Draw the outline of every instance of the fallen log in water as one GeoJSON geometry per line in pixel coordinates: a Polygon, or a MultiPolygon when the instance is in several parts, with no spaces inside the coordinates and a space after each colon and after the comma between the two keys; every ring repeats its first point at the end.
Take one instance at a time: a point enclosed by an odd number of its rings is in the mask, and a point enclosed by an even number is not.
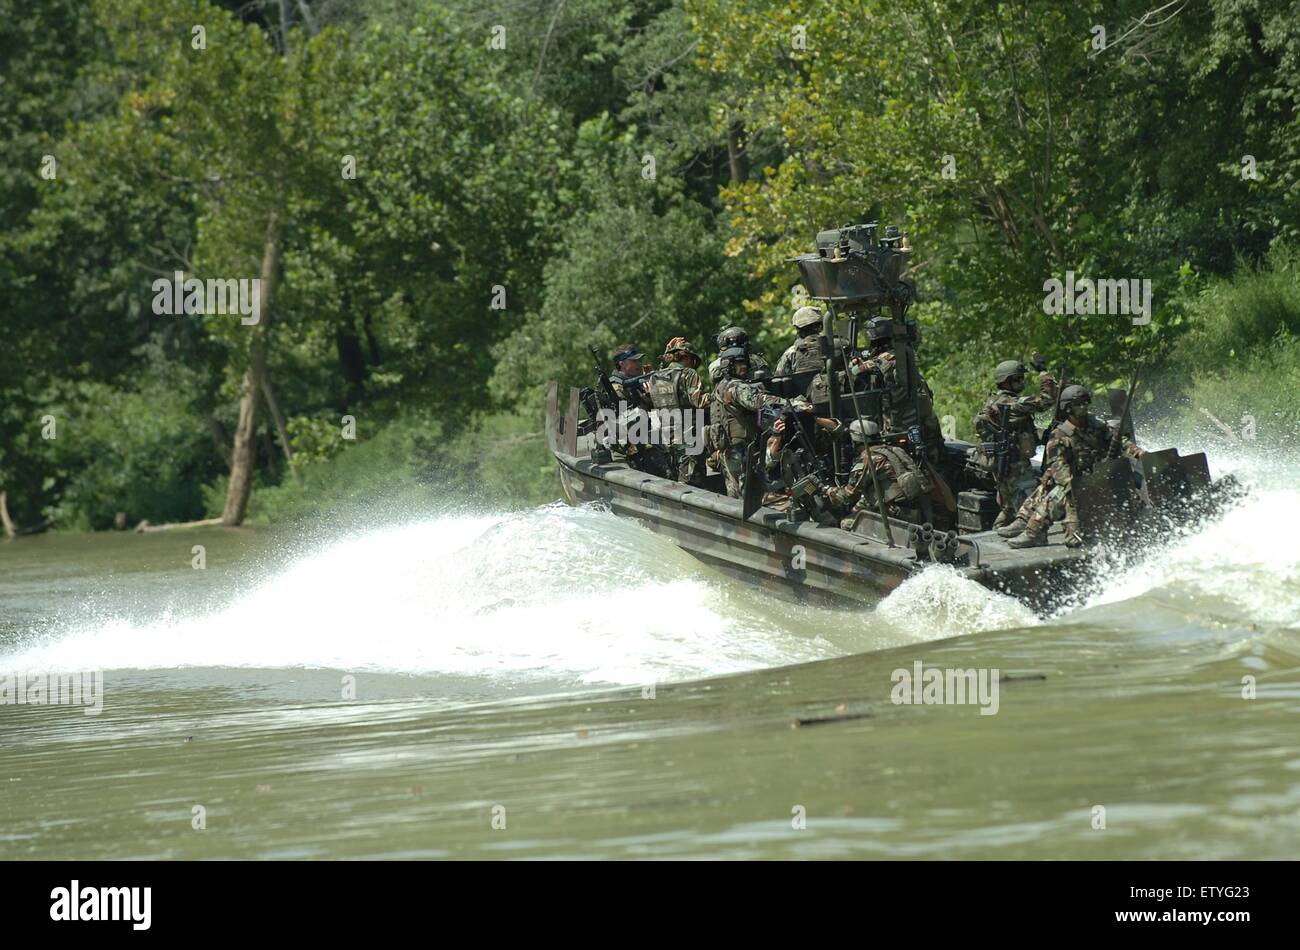
{"type": "Polygon", "coordinates": [[[153,525],[149,523],[147,519],[138,523],[134,529],[136,533],[148,533],[173,529],[212,526],[222,524],[222,519],[219,517],[188,522],[153,525]]]}

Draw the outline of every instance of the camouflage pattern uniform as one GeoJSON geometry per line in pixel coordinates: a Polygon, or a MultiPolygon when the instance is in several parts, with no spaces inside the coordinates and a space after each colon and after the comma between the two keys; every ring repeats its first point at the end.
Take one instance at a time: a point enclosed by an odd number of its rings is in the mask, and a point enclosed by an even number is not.
{"type": "Polygon", "coordinates": [[[876,445],[865,446],[844,484],[826,489],[825,496],[832,509],[848,523],[862,510],[879,511],[874,482],[878,481],[884,498],[887,512],[892,516],[918,504],[930,493],[934,486],[928,475],[906,451],[896,446],[876,445]],[[868,456],[876,474],[875,481],[866,465],[868,456]]]}
{"type": "MultiPolygon", "coordinates": [[[[1056,396],[1055,381],[1048,377],[1042,381],[1042,389],[1037,396],[1021,396],[1012,391],[1000,389],[991,394],[974,420],[974,429],[983,443],[991,443],[999,440],[1000,406],[1008,406],[1008,425],[1011,430],[1011,456],[1004,474],[1000,477],[995,476],[998,498],[1002,508],[1000,524],[1013,519],[1018,508],[1037,485],[1038,480],[1032,468],[1031,461],[1037,449],[1038,438],[1033,415],[1054,408],[1056,396]]],[[[974,453],[975,461],[992,473],[997,472],[997,460],[992,449],[980,448],[974,453]]]]}
{"type": "Polygon", "coordinates": [[[631,385],[626,385],[629,378],[619,371],[615,371],[608,377],[614,391],[619,400],[627,403],[630,408],[640,408],[647,409],[651,407],[644,383],[631,385]]]}
{"type": "MultiPolygon", "coordinates": [[[[628,384],[631,377],[616,368],[608,378],[620,405],[619,420],[630,429],[634,428],[636,417],[653,407],[643,379],[636,384],[628,384]]],[[[615,456],[623,458],[632,468],[662,477],[668,476],[665,453],[653,444],[616,444],[610,447],[615,456]]],[[[617,368],[621,354],[630,354],[629,358],[640,360],[643,354],[635,347],[626,343],[613,357],[617,368]]]]}
{"type": "Polygon", "coordinates": [[[717,431],[721,438],[720,459],[728,496],[738,498],[742,496],[742,485],[747,448],[760,436],[757,415],[758,410],[768,398],[760,386],[738,378],[724,377],[715,389],[710,406],[711,418],[719,427],[717,431]]]}
{"type": "MultiPolygon", "coordinates": [[[[686,431],[692,431],[695,423],[695,411],[706,406],[709,399],[699,372],[678,362],[672,362],[663,368],[653,372],[647,382],[646,389],[655,410],[680,410],[686,431]]],[[[703,486],[706,473],[703,453],[689,454],[684,439],[685,432],[673,432],[665,429],[660,418],[660,435],[668,440],[664,447],[669,459],[669,468],[677,480],[698,487],[703,486]]],[[[683,351],[695,354],[686,341],[680,341],[683,351]]],[[[665,356],[677,351],[666,351],[665,356]]],[[[679,342],[676,338],[669,346],[679,342]]]]}
{"type": "MultiPolygon", "coordinates": [[[[1082,542],[1079,536],[1079,520],[1072,490],[1074,479],[1092,471],[1096,464],[1107,459],[1115,434],[1104,421],[1089,413],[1080,425],[1069,418],[1058,424],[1047,450],[1049,462],[1040,485],[1021,508],[1029,523],[1021,539],[1010,542],[1013,547],[1026,546],[1026,541],[1044,537],[1051,524],[1059,520],[1063,521],[1068,544],[1075,546],[1082,542]]],[[[1124,455],[1139,459],[1144,452],[1128,436],[1121,436],[1120,444],[1124,455]]]]}

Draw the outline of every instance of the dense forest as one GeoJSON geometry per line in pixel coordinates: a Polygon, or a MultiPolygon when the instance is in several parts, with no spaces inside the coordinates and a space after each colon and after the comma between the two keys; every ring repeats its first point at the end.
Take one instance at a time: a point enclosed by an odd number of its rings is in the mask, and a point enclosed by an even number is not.
{"type": "Polygon", "coordinates": [[[541,391],[549,379],[586,384],[593,373],[587,349],[634,341],[655,354],[676,334],[709,348],[718,329],[739,322],[772,359],[789,342],[797,273],[788,263],[823,228],[870,220],[901,225],[912,244],[923,338],[919,355],[938,405],[964,435],[995,362],[1040,351],[1096,386],[1114,383],[1140,364],[1159,385],[1146,387],[1147,411],[1209,412],[1231,428],[1248,415],[1259,439],[1293,438],[1300,421],[1300,0],[1144,0],[1137,2],[957,0],[351,0],[0,0],[0,329],[0,488],[18,530],[109,528],[118,512],[156,522],[222,517],[228,523],[326,513],[348,503],[446,496],[526,505],[559,493],[541,438],[541,391]],[[1067,275],[1151,281],[1151,320],[1044,314],[1044,282],[1067,275]],[[258,322],[208,310],[159,312],[157,281],[259,278],[258,322]]]}

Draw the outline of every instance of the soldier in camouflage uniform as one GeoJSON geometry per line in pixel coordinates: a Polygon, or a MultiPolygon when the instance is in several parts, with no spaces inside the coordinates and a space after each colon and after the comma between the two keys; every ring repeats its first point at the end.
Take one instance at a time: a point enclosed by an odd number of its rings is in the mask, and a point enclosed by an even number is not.
{"type": "Polygon", "coordinates": [[[795,311],[792,321],[797,333],[797,339],[783,354],[778,360],[772,374],[779,377],[807,371],[825,371],[825,361],[821,354],[819,339],[823,322],[822,313],[813,307],[803,307],[795,311]]]}
{"type": "MultiPolygon", "coordinates": [[[[609,377],[609,381],[619,401],[619,421],[632,432],[637,428],[637,419],[653,407],[644,380],[644,354],[631,343],[620,346],[611,356],[616,369],[609,377]]],[[[632,468],[662,477],[669,477],[666,455],[658,446],[647,443],[610,445],[614,455],[623,458],[632,468]]],[[[649,422],[648,415],[643,421],[648,434],[649,422]]]]}
{"type": "Polygon", "coordinates": [[[758,410],[771,399],[758,384],[747,381],[750,371],[749,358],[742,347],[737,346],[724,349],[720,355],[722,377],[716,387],[710,402],[710,416],[720,440],[718,449],[728,496],[740,498],[742,494],[746,454],[749,446],[759,438],[758,410]]]}
{"type": "MultiPolygon", "coordinates": [[[[903,414],[890,404],[894,398],[902,396],[897,377],[897,359],[894,352],[892,321],[886,317],[872,318],[867,325],[870,353],[866,359],[855,357],[850,363],[850,372],[858,379],[867,378],[871,387],[889,390],[885,406],[885,424],[888,431],[904,431],[903,414]]],[[[943,443],[942,429],[933,407],[933,392],[918,371],[916,375],[916,412],[931,462],[938,461],[943,443]]]]}
{"type": "Polygon", "coordinates": [[[1039,374],[1040,392],[1034,396],[1022,396],[1027,370],[1023,363],[1013,360],[1000,362],[994,372],[998,388],[988,399],[974,419],[974,428],[985,447],[976,450],[975,461],[994,475],[1001,509],[994,526],[1001,527],[1013,521],[1020,505],[1038,483],[1030,463],[1037,449],[1038,437],[1033,415],[1054,408],[1056,395],[1056,382],[1048,373],[1039,374]],[[1010,430],[1009,458],[1005,461],[1002,473],[998,475],[998,461],[990,444],[999,441],[1003,434],[1000,430],[1001,406],[1008,406],[1007,425],[1010,430]]]}
{"type": "Polygon", "coordinates": [[[700,358],[689,342],[681,337],[674,337],[666,346],[663,358],[664,367],[650,374],[646,388],[655,410],[671,410],[660,414],[660,437],[668,458],[669,469],[677,480],[698,487],[703,486],[706,473],[703,452],[690,453],[691,444],[704,448],[703,433],[697,433],[698,438],[686,439],[687,434],[694,434],[696,411],[706,406],[709,399],[698,371],[700,358]],[[681,431],[672,430],[679,412],[683,427],[681,431]]]}
{"type": "MultiPolygon", "coordinates": [[[[1073,480],[1090,472],[1096,464],[1109,458],[1115,436],[1109,425],[1089,412],[1091,393],[1080,385],[1070,385],[1061,393],[1061,404],[1068,417],[1057,426],[1047,452],[1049,463],[1039,490],[1033,496],[1024,530],[1008,544],[1015,549],[1045,545],[1049,526],[1056,520],[1063,520],[1067,546],[1076,547],[1083,543],[1073,493],[1073,480]]],[[[1144,453],[1129,437],[1121,435],[1119,442],[1123,455],[1140,459],[1144,453]]]]}
{"type": "Polygon", "coordinates": [[[842,527],[851,531],[854,516],[865,509],[876,513],[879,509],[875,488],[878,483],[888,515],[902,517],[918,507],[926,521],[933,521],[930,493],[935,487],[929,476],[905,450],[897,446],[882,445],[879,426],[872,420],[856,420],[849,425],[850,436],[860,453],[845,484],[824,489],[824,496],[832,510],[843,519],[842,527]],[[874,477],[868,463],[875,473],[874,477]]]}
{"type": "MultiPolygon", "coordinates": [[[[730,347],[742,347],[749,361],[751,381],[760,379],[770,374],[769,364],[762,355],[753,350],[747,333],[742,327],[732,326],[720,332],[716,339],[719,354],[730,347]]],[[[711,382],[715,387],[724,377],[721,355],[709,365],[709,377],[711,382]]]]}
{"type": "MultiPolygon", "coordinates": [[[[820,459],[831,454],[833,445],[839,440],[843,425],[839,420],[816,415],[816,407],[804,397],[797,396],[789,400],[789,407],[800,416],[800,427],[809,432],[809,446],[820,459]]],[[[802,442],[794,432],[787,432],[785,418],[779,417],[773,421],[765,452],[765,466],[773,496],[784,497],[792,486],[782,481],[781,460],[787,439],[793,446],[799,446],[802,442]]],[[[807,459],[806,464],[811,467],[816,464],[815,460],[807,459]]]]}

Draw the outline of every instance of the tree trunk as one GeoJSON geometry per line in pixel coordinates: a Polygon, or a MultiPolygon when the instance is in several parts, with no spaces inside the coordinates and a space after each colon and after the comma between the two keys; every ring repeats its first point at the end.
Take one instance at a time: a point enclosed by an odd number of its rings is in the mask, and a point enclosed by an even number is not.
{"type": "Polygon", "coordinates": [[[748,159],[742,142],[744,131],[743,124],[738,120],[734,120],[728,127],[727,141],[730,175],[731,183],[737,183],[746,181],[748,177],[749,167],[748,159]]]}
{"type": "Polygon", "coordinates": [[[274,423],[286,462],[290,464],[290,470],[297,480],[297,473],[292,467],[292,451],[284,417],[280,410],[268,374],[263,366],[261,382],[262,392],[266,402],[269,413],[274,423]]]}
{"type": "MultiPolygon", "coordinates": [[[[231,456],[231,472],[222,520],[223,525],[238,527],[244,520],[251,491],[255,454],[254,439],[255,435],[259,382],[255,368],[256,360],[252,360],[244,376],[242,384],[239,417],[236,425],[231,456]]],[[[260,330],[255,330],[260,336],[252,343],[255,348],[261,349],[260,330]]]]}
{"type": "Polygon", "coordinates": [[[272,213],[263,249],[259,303],[260,323],[250,329],[254,335],[250,345],[250,359],[241,386],[240,412],[234,435],[231,457],[231,474],[221,523],[228,526],[240,526],[246,516],[255,464],[255,446],[257,402],[265,377],[265,348],[270,322],[272,290],[278,267],[278,217],[272,213]]]}
{"type": "Polygon", "coordinates": [[[7,492],[0,491],[0,525],[2,525],[6,538],[13,539],[16,535],[16,531],[7,508],[7,492]]]}

